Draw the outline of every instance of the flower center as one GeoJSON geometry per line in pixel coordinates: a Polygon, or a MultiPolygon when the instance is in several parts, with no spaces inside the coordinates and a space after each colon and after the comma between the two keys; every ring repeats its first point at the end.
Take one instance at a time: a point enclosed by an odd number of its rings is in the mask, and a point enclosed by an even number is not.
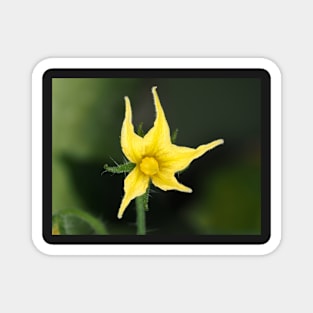
{"type": "Polygon", "coordinates": [[[143,173],[149,176],[151,176],[157,174],[159,170],[159,166],[158,163],[155,158],[151,157],[146,157],[144,158],[143,158],[140,164],[140,168],[143,173]]]}

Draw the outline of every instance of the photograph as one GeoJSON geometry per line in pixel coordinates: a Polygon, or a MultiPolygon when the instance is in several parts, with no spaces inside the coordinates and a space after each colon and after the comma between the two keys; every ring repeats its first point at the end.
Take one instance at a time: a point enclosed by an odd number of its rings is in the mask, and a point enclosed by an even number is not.
{"type": "Polygon", "coordinates": [[[153,71],[145,77],[53,77],[51,86],[52,164],[52,220],[51,231],[53,236],[66,235],[143,235],[149,237],[157,235],[171,236],[226,235],[261,235],[261,147],[261,124],[262,81],[259,77],[236,75],[190,77],[169,75],[153,75],[153,71]]]}

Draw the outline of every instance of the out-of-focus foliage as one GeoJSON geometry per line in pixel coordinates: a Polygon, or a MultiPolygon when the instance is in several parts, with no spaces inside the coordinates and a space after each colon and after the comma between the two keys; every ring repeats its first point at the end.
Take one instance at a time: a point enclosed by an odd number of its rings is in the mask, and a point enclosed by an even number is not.
{"type": "Polygon", "coordinates": [[[53,214],[52,223],[52,231],[54,235],[77,235],[81,234],[98,235],[106,235],[107,233],[106,229],[102,222],[88,213],[84,211],[76,209],[63,209],[65,210],[60,210],[53,214]]]}
{"type": "MultiPolygon", "coordinates": [[[[105,223],[107,232],[111,234],[131,234],[136,232],[134,203],[131,204],[121,221],[116,218],[117,212],[123,193],[124,175],[100,174],[104,164],[114,165],[114,160],[121,163],[125,160],[120,147],[120,132],[124,114],[124,96],[129,96],[133,110],[133,123],[138,126],[142,121],[145,132],[151,127],[155,116],[150,87],[157,85],[159,96],[172,131],[179,128],[176,144],[193,147],[220,138],[225,139],[225,144],[209,152],[204,156],[193,162],[187,170],[180,174],[179,181],[193,189],[193,194],[185,194],[173,191],[164,192],[155,188],[151,189],[147,222],[148,232],[154,234],[260,234],[261,207],[260,190],[261,169],[260,164],[260,82],[256,79],[66,79],[58,78],[53,80],[52,112],[53,116],[53,181],[52,204],[54,214],[62,210],[77,209],[95,216],[101,224],[105,223]]],[[[71,229],[71,233],[90,233],[90,229],[86,225],[71,229]]]]}

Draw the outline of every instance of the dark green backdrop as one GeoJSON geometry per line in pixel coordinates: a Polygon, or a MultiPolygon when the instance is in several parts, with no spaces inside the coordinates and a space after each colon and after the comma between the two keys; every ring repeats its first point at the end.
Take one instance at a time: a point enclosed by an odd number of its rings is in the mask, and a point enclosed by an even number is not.
{"type": "MultiPolygon", "coordinates": [[[[154,79],[88,78],[54,78],[52,89],[53,139],[52,204],[54,214],[58,214],[64,210],[77,209],[89,213],[104,225],[107,234],[132,234],[136,233],[134,202],[128,207],[122,220],[118,220],[116,216],[123,193],[123,185],[124,175],[100,174],[104,163],[123,162],[124,158],[120,145],[120,132],[124,114],[124,96],[130,96],[133,112],[133,121],[135,126],[143,121],[145,132],[152,127],[155,116],[155,112],[151,90],[152,86],[158,86],[158,93],[171,130],[179,129],[176,145],[195,147],[220,138],[224,138],[225,144],[216,148],[193,162],[189,168],[178,177],[179,181],[193,189],[192,195],[173,191],[165,192],[153,187],[147,215],[147,227],[150,234],[261,234],[260,151],[261,104],[260,99],[261,85],[259,79],[249,78],[154,79]]],[[[91,234],[95,231],[76,218],[66,219],[67,234],[91,234]]]]}

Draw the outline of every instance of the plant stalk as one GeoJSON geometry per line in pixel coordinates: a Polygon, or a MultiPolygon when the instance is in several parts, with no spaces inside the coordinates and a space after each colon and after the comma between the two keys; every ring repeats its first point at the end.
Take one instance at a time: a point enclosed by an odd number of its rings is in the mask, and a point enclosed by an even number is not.
{"type": "Polygon", "coordinates": [[[144,206],[145,200],[145,194],[142,194],[144,195],[138,197],[135,199],[136,203],[137,222],[137,235],[145,235],[146,233],[146,228],[145,209],[145,204],[144,206]]]}

